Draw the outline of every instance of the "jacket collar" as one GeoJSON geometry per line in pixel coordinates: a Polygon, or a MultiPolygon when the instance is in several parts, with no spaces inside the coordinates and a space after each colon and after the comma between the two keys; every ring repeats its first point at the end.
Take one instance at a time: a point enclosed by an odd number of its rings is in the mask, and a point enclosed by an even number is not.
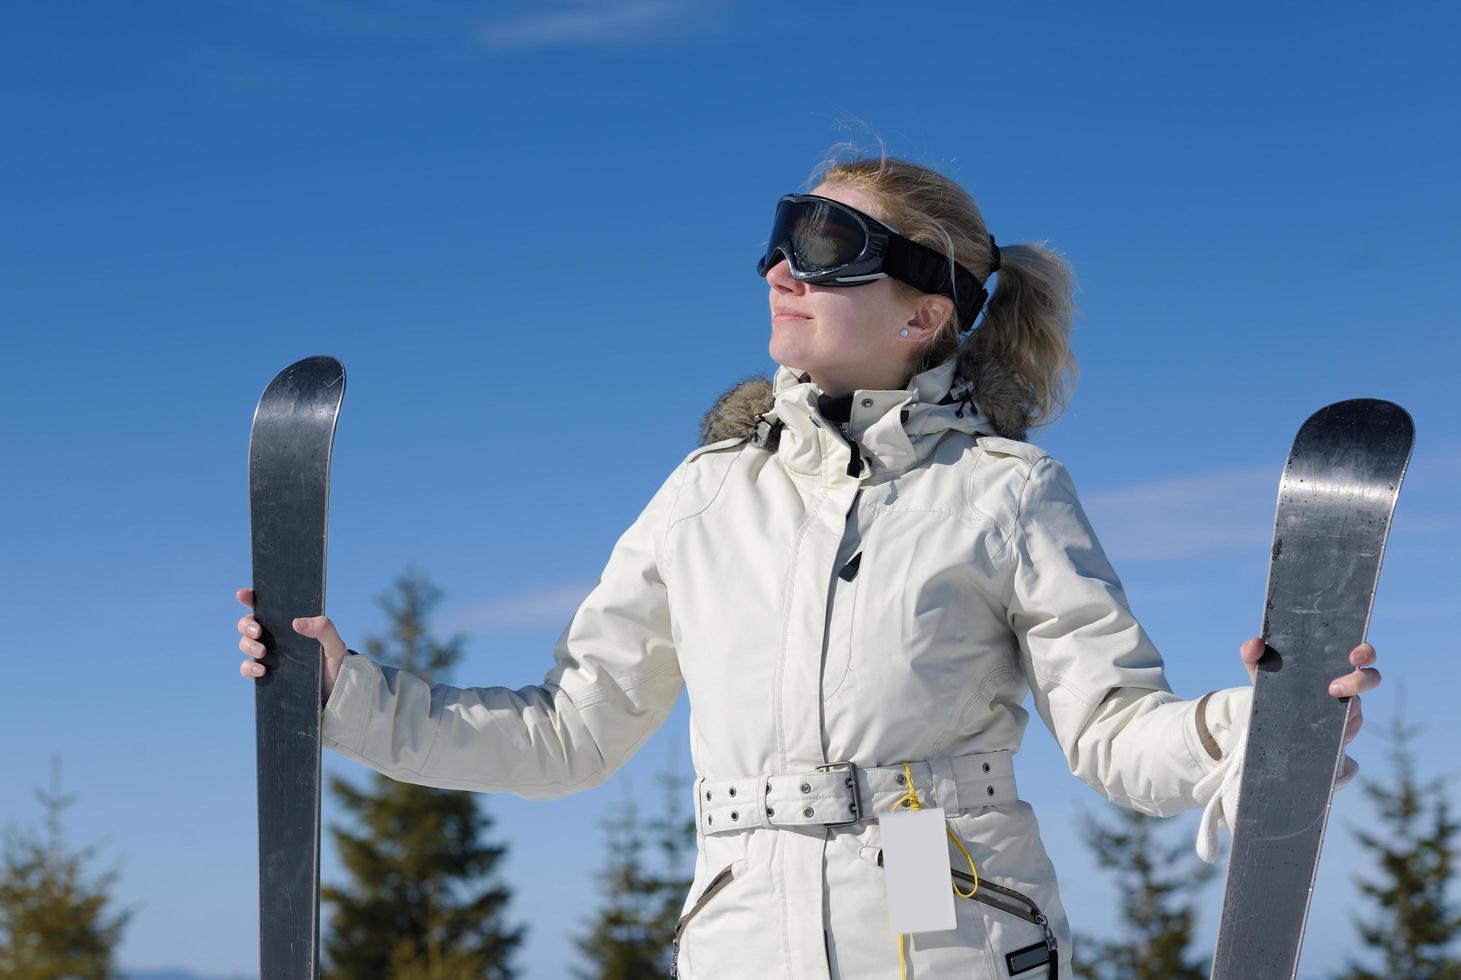
{"type": "MultiPolygon", "coordinates": [[[[905,470],[929,455],[945,430],[1022,439],[1035,406],[1028,382],[997,360],[970,353],[967,344],[943,362],[913,376],[903,389],[854,391],[846,431],[876,473],[905,470]]],[[[702,445],[728,438],[750,438],[752,443],[782,455],[789,466],[805,473],[819,469],[823,452],[817,430],[838,427],[824,417],[818,403],[825,394],[804,371],[780,364],[772,378],[754,377],[742,381],[723,393],[701,421],[702,445]]],[[[843,442],[839,435],[831,434],[835,445],[843,442]]]]}

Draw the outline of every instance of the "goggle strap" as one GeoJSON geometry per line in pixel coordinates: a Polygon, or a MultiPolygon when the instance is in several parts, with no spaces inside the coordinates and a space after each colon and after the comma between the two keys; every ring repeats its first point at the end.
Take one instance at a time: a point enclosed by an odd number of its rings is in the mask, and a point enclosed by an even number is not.
{"type": "Polygon", "coordinates": [[[989,296],[981,283],[961,265],[955,264],[957,295],[948,275],[949,261],[947,257],[928,247],[900,235],[889,237],[882,262],[885,272],[926,292],[945,295],[955,300],[961,330],[968,330],[989,296]]]}

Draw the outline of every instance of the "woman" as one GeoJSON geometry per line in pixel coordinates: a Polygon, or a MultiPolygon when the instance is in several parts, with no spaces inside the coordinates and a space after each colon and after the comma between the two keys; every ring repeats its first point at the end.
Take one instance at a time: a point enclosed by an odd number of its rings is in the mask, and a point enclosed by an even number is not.
{"type": "MultiPolygon", "coordinates": [[[[295,620],[296,630],[320,640],[325,661],[324,744],[391,777],[428,785],[551,798],[602,783],[663,723],[683,683],[689,690],[699,855],[676,941],[676,966],[683,977],[889,978],[1070,976],[1071,932],[1032,808],[1017,797],[1013,760],[1029,717],[1021,705],[1028,692],[1075,774],[1108,800],[1161,816],[1201,806],[1196,787],[1230,761],[1247,719],[1252,687],[1221,689],[1194,703],[1170,692],[1160,656],[1132,614],[1060,463],[1024,439],[1028,427],[1054,417],[1069,368],[1070,275],[1062,260],[1036,244],[998,249],[972,199],[949,179],[887,156],[826,168],[812,194],[783,198],[759,272],[769,281],[775,379],[749,379],[722,395],[702,422],[703,443],[677,466],[615,546],[601,578],[556,644],[555,663],[541,686],[461,689],[424,682],[349,652],[327,617],[295,620]],[[878,815],[914,802],[946,811],[956,896],[956,929],[893,935],[886,903],[878,815]]],[[[1361,644],[1331,694],[1355,698],[1346,743],[1361,725],[1357,695],[1379,684],[1372,646],[1361,644]]],[[[258,626],[247,614],[240,622],[243,652],[259,657],[258,626]]],[[[1264,644],[1255,637],[1239,648],[1252,683],[1264,644]]],[[[241,673],[257,678],[263,666],[246,659],[241,673]]]]}

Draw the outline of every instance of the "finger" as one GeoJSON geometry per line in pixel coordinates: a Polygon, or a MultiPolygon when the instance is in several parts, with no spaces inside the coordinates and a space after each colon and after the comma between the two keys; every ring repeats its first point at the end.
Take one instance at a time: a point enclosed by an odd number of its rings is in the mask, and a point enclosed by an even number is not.
{"type": "Polygon", "coordinates": [[[1244,662],[1255,666],[1262,658],[1266,647],[1261,637],[1253,637],[1243,643],[1239,650],[1244,662]]]}
{"type": "Polygon", "coordinates": [[[1381,682],[1380,672],[1374,668],[1364,668],[1353,672],[1335,680],[1331,684],[1329,690],[1330,694],[1337,697],[1346,697],[1355,696],[1363,692],[1375,689],[1381,682]]]}
{"type": "Polygon", "coordinates": [[[323,654],[332,660],[341,659],[346,653],[346,647],[333,624],[326,616],[296,618],[293,622],[294,629],[303,635],[312,637],[320,641],[323,654]]]}
{"type": "Polygon", "coordinates": [[[1361,698],[1357,695],[1352,699],[1345,735],[1343,741],[1345,745],[1354,740],[1363,724],[1363,715],[1360,703],[1361,698]]]}
{"type": "Polygon", "coordinates": [[[263,644],[251,640],[245,637],[240,639],[239,644],[239,649],[246,654],[257,659],[265,655],[266,649],[263,644]]]}
{"type": "Polygon", "coordinates": [[[254,592],[253,588],[243,588],[236,591],[236,596],[241,603],[251,608],[255,605],[254,592]]]}
{"type": "Polygon", "coordinates": [[[255,678],[261,676],[265,673],[265,669],[263,665],[253,661],[243,661],[240,666],[240,672],[244,677],[255,678]]]}
{"type": "Polygon", "coordinates": [[[1367,666],[1374,663],[1377,658],[1375,649],[1368,643],[1362,643],[1351,651],[1349,658],[1350,663],[1357,667],[1367,666]]]}
{"type": "Polygon", "coordinates": [[[1356,672],[1360,675],[1355,688],[1355,695],[1375,689],[1381,682],[1381,674],[1377,669],[1368,667],[1356,672]]]}
{"type": "Polygon", "coordinates": [[[238,621],[237,629],[240,633],[257,638],[260,634],[260,628],[256,620],[252,614],[247,614],[238,621]]]}

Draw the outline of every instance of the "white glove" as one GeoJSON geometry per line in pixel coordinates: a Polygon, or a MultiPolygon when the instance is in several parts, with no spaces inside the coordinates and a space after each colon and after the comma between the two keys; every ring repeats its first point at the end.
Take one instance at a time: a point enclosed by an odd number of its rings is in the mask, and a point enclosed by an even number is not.
{"type": "MultiPolygon", "coordinates": [[[[1231,732],[1231,748],[1217,766],[1194,786],[1193,794],[1196,801],[1204,806],[1195,844],[1198,856],[1206,863],[1214,863],[1218,854],[1218,833],[1220,829],[1231,834],[1235,826],[1247,737],[1247,718],[1231,732]]],[[[1333,788],[1335,792],[1347,787],[1354,779],[1359,769],[1357,761],[1346,754],[1333,788]]]]}

